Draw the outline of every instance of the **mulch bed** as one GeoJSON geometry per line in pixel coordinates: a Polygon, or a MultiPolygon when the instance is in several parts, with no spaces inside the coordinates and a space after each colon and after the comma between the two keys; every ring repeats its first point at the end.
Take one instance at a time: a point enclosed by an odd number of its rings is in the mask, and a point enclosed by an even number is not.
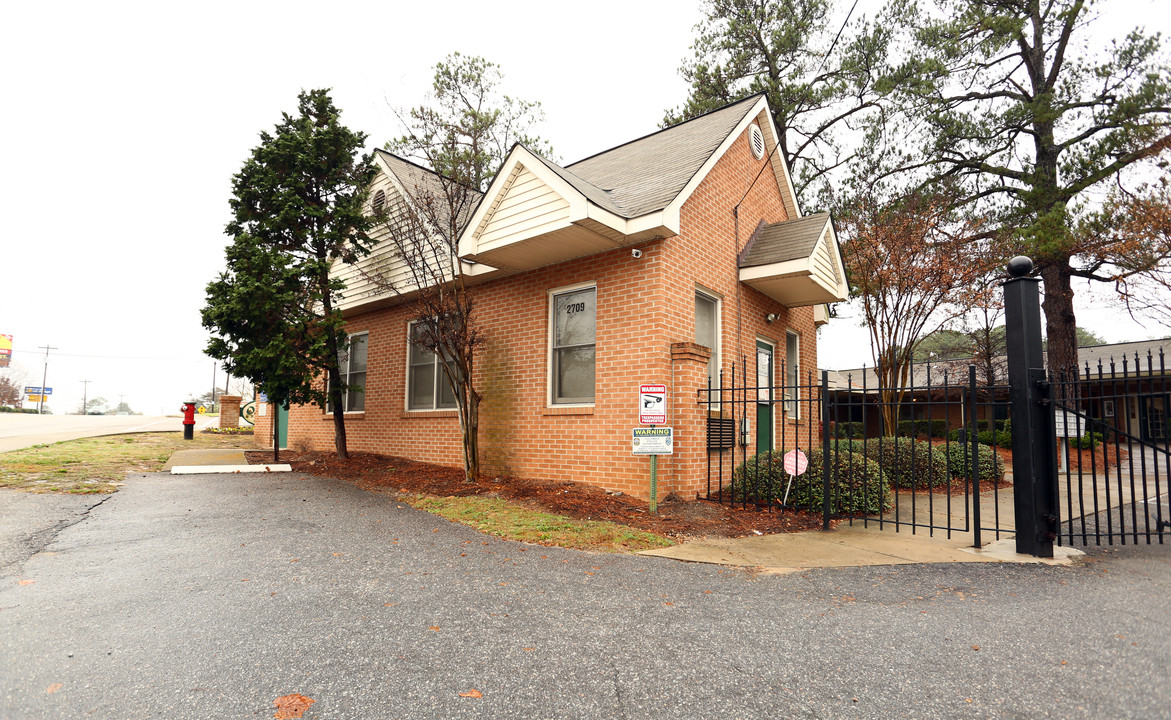
{"type": "MultiPolygon", "coordinates": [[[[441,496],[473,496],[498,497],[551,513],[581,520],[605,520],[673,538],[730,537],[803,531],[822,528],[821,515],[733,508],[704,500],[683,500],[673,494],[660,498],[657,515],[650,514],[647,502],[624,495],[615,495],[595,486],[570,480],[548,481],[509,477],[480,477],[476,482],[466,482],[461,469],[413,461],[408,459],[362,452],[351,452],[348,459],[339,459],[334,453],[281,451],[280,462],[291,464],[293,471],[346,480],[368,491],[441,496]]],[[[250,464],[272,463],[271,451],[251,451],[246,454],[250,464]]]]}

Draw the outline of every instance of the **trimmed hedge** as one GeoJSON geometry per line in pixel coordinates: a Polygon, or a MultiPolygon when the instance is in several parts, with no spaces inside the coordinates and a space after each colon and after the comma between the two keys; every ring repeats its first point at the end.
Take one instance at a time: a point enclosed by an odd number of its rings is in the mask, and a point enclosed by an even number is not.
{"type": "Polygon", "coordinates": [[[878,463],[884,474],[893,486],[918,490],[948,485],[950,479],[947,456],[928,442],[905,437],[886,437],[863,441],[851,441],[855,453],[864,453],[867,458],[878,463]]]}
{"type": "MultiPolygon", "coordinates": [[[[979,482],[992,480],[999,482],[1003,480],[1005,472],[1005,467],[1002,459],[992,448],[986,445],[980,444],[977,448],[977,469],[979,482]]],[[[956,443],[948,445],[945,451],[947,457],[948,469],[951,475],[958,478],[966,478],[970,472],[971,458],[971,450],[969,445],[965,443],[956,443]]]]}
{"type": "Polygon", "coordinates": [[[945,438],[948,432],[947,421],[943,419],[934,419],[930,420],[922,419],[924,420],[904,421],[898,422],[897,429],[898,435],[902,436],[915,437],[924,436],[936,438],[945,438]]]}
{"type": "Polygon", "coordinates": [[[210,434],[233,435],[254,435],[254,427],[248,426],[240,426],[242,427],[230,428],[208,427],[203,429],[201,432],[210,434]]]}
{"type": "MultiPolygon", "coordinates": [[[[839,450],[831,452],[830,483],[830,512],[834,514],[880,514],[892,507],[891,494],[884,474],[877,464],[846,448],[843,443],[839,450]]],[[[764,503],[782,503],[789,478],[783,467],[783,452],[765,451],[747,460],[734,470],[731,491],[733,500],[764,503]]],[[[823,458],[819,448],[807,452],[809,463],[807,471],[793,480],[788,500],[789,505],[820,512],[823,501],[823,458]]]]}
{"type": "MultiPolygon", "coordinates": [[[[996,421],[996,425],[1001,429],[993,430],[986,429],[989,421],[982,420],[977,422],[977,426],[980,430],[977,434],[977,440],[980,444],[1008,449],[1012,448],[1012,432],[1011,419],[1002,421],[996,421]]],[[[947,437],[954,442],[960,442],[959,428],[948,432],[947,437]]]]}
{"type": "Polygon", "coordinates": [[[860,421],[856,422],[839,422],[835,424],[834,433],[835,437],[840,438],[862,438],[865,434],[865,423],[860,421]]]}

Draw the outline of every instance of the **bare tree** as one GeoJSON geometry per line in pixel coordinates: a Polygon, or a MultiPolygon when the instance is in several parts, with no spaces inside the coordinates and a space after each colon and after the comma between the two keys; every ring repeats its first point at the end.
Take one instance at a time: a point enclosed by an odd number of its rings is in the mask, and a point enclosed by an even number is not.
{"type": "Polygon", "coordinates": [[[387,145],[391,152],[414,159],[434,171],[408,166],[403,174],[405,196],[396,190],[387,195],[376,220],[384,242],[390,243],[394,252],[368,264],[364,274],[378,289],[412,299],[414,324],[411,342],[420,349],[434,354],[454,395],[460,421],[465,473],[470,482],[479,474],[479,409],[482,395],[476,386],[475,364],[484,339],[475,316],[475,295],[467,280],[473,265],[460,260],[458,244],[462,231],[501,162],[516,142],[549,156],[552,150],[530,130],[543,116],[538,105],[499,94],[500,68],[481,58],[454,54],[436,65],[431,103],[400,114],[408,133],[387,145]]]}
{"type": "Polygon", "coordinates": [[[843,248],[853,296],[858,299],[871,337],[872,353],[879,384],[884,426],[889,430],[897,426],[898,410],[912,382],[913,353],[922,338],[964,316],[978,299],[972,292],[973,282],[981,273],[972,242],[978,223],[958,221],[950,215],[951,199],[945,195],[914,195],[885,201],[869,188],[857,193],[843,208],[839,217],[847,240],[843,248]]]}

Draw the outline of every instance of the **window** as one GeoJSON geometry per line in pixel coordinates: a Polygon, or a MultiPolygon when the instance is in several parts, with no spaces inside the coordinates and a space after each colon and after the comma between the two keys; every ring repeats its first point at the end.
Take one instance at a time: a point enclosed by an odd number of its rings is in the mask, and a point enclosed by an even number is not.
{"type": "Polygon", "coordinates": [[[717,298],[697,290],[695,297],[695,343],[710,348],[711,352],[707,369],[708,379],[712,388],[719,387],[719,369],[720,365],[719,352],[719,302],[717,298]]]}
{"type": "Polygon", "coordinates": [[[799,364],[799,336],[791,332],[786,332],[786,341],[785,390],[785,411],[791,417],[796,418],[800,416],[798,404],[799,364]]]}
{"type": "Polygon", "coordinates": [[[455,396],[437,355],[429,350],[418,346],[415,342],[421,335],[424,326],[413,322],[409,329],[407,406],[409,410],[431,410],[456,408],[455,396]]]}
{"type": "MultiPolygon", "coordinates": [[[[343,412],[357,412],[364,411],[364,404],[366,380],[368,333],[349,335],[348,346],[339,353],[339,368],[341,380],[348,388],[343,397],[343,412]]],[[[332,413],[332,406],[327,409],[332,413]]]]}
{"type": "Polygon", "coordinates": [[[552,334],[551,351],[552,402],[556,404],[582,404],[594,402],[595,392],[596,287],[589,287],[551,293],[552,334]]]}

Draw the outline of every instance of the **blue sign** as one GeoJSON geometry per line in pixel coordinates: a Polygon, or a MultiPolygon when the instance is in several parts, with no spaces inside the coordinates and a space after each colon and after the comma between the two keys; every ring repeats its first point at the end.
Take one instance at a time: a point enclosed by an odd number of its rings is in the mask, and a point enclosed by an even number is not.
{"type": "Polygon", "coordinates": [[[44,388],[42,393],[42,387],[36,387],[26,386],[24,389],[25,394],[36,395],[51,395],[53,391],[52,387],[44,388]]]}

